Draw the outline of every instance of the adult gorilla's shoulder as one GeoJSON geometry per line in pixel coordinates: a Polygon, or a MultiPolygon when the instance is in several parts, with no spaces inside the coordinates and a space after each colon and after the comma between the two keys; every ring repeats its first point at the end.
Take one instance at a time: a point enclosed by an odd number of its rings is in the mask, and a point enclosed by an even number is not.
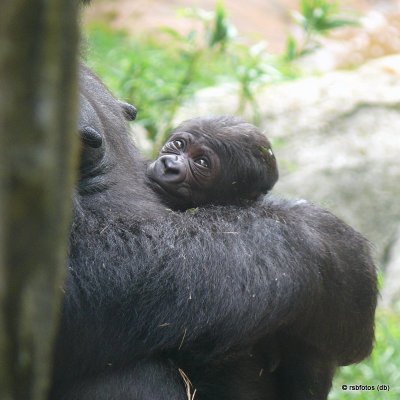
{"type": "MultiPolygon", "coordinates": [[[[306,357],[311,353],[335,366],[358,361],[370,353],[373,339],[373,320],[376,301],[376,277],[367,242],[356,232],[331,214],[307,203],[265,198],[263,202],[247,207],[211,207],[184,213],[173,212],[163,207],[144,181],[145,163],[131,141],[120,104],[90,71],[81,66],[79,132],[91,125],[101,137],[101,144],[83,140],[80,178],[74,198],[74,215],[70,237],[69,265],[60,331],[57,342],[51,399],[163,399],[167,391],[173,399],[186,399],[186,391],[178,371],[182,367],[200,388],[199,398],[214,398],[218,390],[206,380],[218,375],[226,359],[231,360],[266,337],[277,335],[287,338],[279,346],[295,343],[306,357]]],[[[283,366],[293,364],[289,354],[283,350],[283,366]]],[[[279,386],[279,378],[270,375],[266,378],[279,386]]],[[[235,398],[249,398],[240,394],[235,398]]]]}

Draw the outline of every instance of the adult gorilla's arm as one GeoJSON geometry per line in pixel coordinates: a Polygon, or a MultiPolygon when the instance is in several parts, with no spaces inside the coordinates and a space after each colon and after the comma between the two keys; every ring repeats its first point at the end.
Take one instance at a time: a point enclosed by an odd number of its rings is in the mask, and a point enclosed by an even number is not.
{"type": "Polygon", "coordinates": [[[126,338],[127,351],[134,357],[166,349],[205,353],[210,356],[233,346],[254,342],[255,338],[287,326],[334,355],[340,364],[353,362],[364,357],[370,351],[372,336],[372,322],[375,305],[375,275],[365,242],[358,234],[331,215],[306,204],[296,204],[266,199],[263,206],[239,210],[233,207],[199,210],[196,215],[174,213],[149,221],[140,221],[138,215],[131,216],[118,212],[114,217],[111,203],[96,202],[105,213],[97,211],[93,220],[76,221],[72,238],[71,257],[71,275],[67,291],[75,303],[67,303],[73,316],[85,311],[84,320],[90,315],[101,324],[103,339],[109,343],[117,331],[126,338]],[[86,308],[82,303],[82,298],[87,301],[86,308]]]}
{"type": "Polygon", "coordinates": [[[340,364],[358,361],[370,353],[373,337],[373,318],[376,300],[376,282],[375,271],[367,243],[358,233],[330,214],[307,203],[265,199],[264,203],[247,208],[223,207],[200,209],[194,214],[167,211],[143,182],[143,162],[128,136],[119,105],[97,79],[82,67],[81,80],[81,109],[80,128],[94,124],[103,139],[100,147],[84,149],[80,184],[75,199],[75,211],[71,236],[69,277],[67,281],[61,333],[56,357],[60,365],[78,375],[133,363],[142,357],[166,353],[172,357],[188,357],[201,363],[231,348],[242,348],[253,343],[262,336],[282,330],[295,333],[340,364]]]}

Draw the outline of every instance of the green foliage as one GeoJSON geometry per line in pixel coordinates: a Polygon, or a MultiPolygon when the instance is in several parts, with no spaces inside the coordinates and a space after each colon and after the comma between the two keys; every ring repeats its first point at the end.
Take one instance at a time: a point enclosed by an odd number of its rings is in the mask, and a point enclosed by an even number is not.
{"type": "Polygon", "coordinates": [[[162,40],[154,34],[146,37],[130,38],[122,32],[115,33],[100,25],[91,26],[88,30],[89,54],[89,64],[100,75],[118,96],[139,106],[138,120],[145,128],[156,149],[164,142],[170,130],[175,115],[181,104],[202,87],[210,86],[233,75],[233,68],[225,53],[225,49],[230,40],[233,30],[227,21],[224,7],[219,2],[214,13],[208,13],[202,10],[180,10],[181,15],[195,19],[203,24],[203,30],[193,30],[185,36],[170,27],[161,28],[162,40]]]}
{"type": "Polygon", "coordinates": [[[342,27],[358,25],[353,19],[341,17],[339,13],[339,5],[337,1],[321,0],[300,0],[300,14],[297,13],[298,21],[303,27],[305,31],[310,32],[324,33],[328,31],[342,27]]]}
{"type": "Polygon", "coordinates": [[[222,2],[218,2],[215,10],[214,25],[213,29],[207,30],[208,42],[209,47],[212,48],[218,45],[223,49],[230,38],[229,31],[230,33],[230,28],[229,24],[227,20],[226,13],[222,2]]]}
{"type": "Polygon", "coordinates": [[[326,34],[335,29],[351,26],[358,26],[358,22],[354,19],[342,16],[340,13],[338,1],[322,0],[300,0],[300,11],[293,13],[294,21],[303,29],[304,35],[303,41],[299,41],[290,35],[287,40],[285,53],[284,54],[284,59],[289,62],[306,55],[312,52],[320,46],[319,41],[319,37],[326,34]]]}
{"type": "Polygon", "coordinates": [[[334,380],[333,388],[328,400],[342,400],[349,399],[360,400],[391,399],[395,400],[400,399],[400,315],[398,314],[386,311],[379,311],[377,315],[376,328],[376,342],[374,350],[371,356],[365,361],[357,365],[349,366],[341,368],[334,380]],[[344,391],[341,385],[365,385],[374,386],[376,390],[358,390],[354,391],[348,390],[344,391]],[[376,391],[377,385],[389,385],[390,390],[387,392],[380,392],[376,391]]]}
{"type": "Polygon", "coordinates": [[[265,43],[260,42],[250,47],[239,42],[232,45],[229,55],[231,61],[233,77],[238,84],[239,88],[239,96],[238,113],[242,114],[248,105],[253,113],[253,122],[258,125],[260,118],[260,114],[258,104],[256,98],[257,92],[268,84],[280,81],[285,79],[285,74],[276,67],[276,62],[272,56],[267,53],[265,43]]]}
{"type": "Polygon", "coordinates": [[[138,106],[138,122],[144,126],[151,141],[156,142],[160,134],[168,129],[178,107],[182,103],[197,90],[202,87],[217,84],[213,76],[218,74],[218,67],[212,62],[207,72],[195,67],[201,54],[195,48],[194,40],[191,36],[183,40],[179,33],[172,30],[164,30],[164,35],[168,35],[170,44],[166,44],[155,40],[151,37],[132,39],[122,32],[114,33],[109,31],[105,26],[91,26],[88,35],[90,46],[88,63],[105,81],[112,91],[116,93],[119,97],[138,106]],[[172,36],[176,35],[176,42],[172,36]]]}
{"type": "Polygon", "coordinates": [[[297,19],[306,33],[306,40],[300,45],[293,36],[289,36],[286,51],[283,57],[273,57],[269,55],[263,42],[250,46],[243,37],[238,36],[236,30],[229,22],[222,1],[217,2],[214,12],[210,12],[200,9],[182,9],[178,11],[181,17],[193,19],[197,28],[184,35],[171,27],[165,27],[154,33],[141,37],[130,37],[125,33],[112,31],[104,26],[94,24],[88,28],[89,65],[102,77],[110,88],[121,98],[138,106],[138,121],[145,129],[154,147],[154,154],[169,134],[176,114],[182,104],[201,88],[215,85],[222,82],[235,82],[238,87],[238,113],[243,113],[245,109],[252,111],[254,124],[259,122],[259,109],[256,99],[258,91],[268,84],[299,76],[291,61],[315,49],[314,37],[318,34],[343,25],[348,20],[337,18],[337,6],[325,0],[301,0],[300,12],[297,19]]]}

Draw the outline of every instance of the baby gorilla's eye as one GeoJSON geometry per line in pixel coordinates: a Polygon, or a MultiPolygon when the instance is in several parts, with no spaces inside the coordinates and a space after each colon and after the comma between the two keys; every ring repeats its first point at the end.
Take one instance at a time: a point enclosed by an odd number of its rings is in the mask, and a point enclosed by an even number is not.
{"type": "Polygon", "coordinates": [[[177,139],[172,142],[176,148],[180,150],[184,148],[184,141],[180,139],[177,139]]]}
{"type": "Polygon", "coordinates": [[[196,159],[194,162],[199,165],[205,168],[208,168],[209,167],[209,163],[207,159],[203,157],[196,159]]]}

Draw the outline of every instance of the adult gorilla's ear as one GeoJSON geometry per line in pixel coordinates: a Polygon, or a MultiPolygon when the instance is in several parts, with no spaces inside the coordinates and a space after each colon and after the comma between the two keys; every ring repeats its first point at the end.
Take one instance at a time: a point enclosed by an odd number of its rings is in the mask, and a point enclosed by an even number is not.
{"type": "Polygon", "coordinates": [[[137,109],[132,105],[128,103],[120,101],[118,101],[118,102],[122,109],[123,113],[124,116],[126,120],[131,121],[135,120],[137,115],[137,109]]]}

